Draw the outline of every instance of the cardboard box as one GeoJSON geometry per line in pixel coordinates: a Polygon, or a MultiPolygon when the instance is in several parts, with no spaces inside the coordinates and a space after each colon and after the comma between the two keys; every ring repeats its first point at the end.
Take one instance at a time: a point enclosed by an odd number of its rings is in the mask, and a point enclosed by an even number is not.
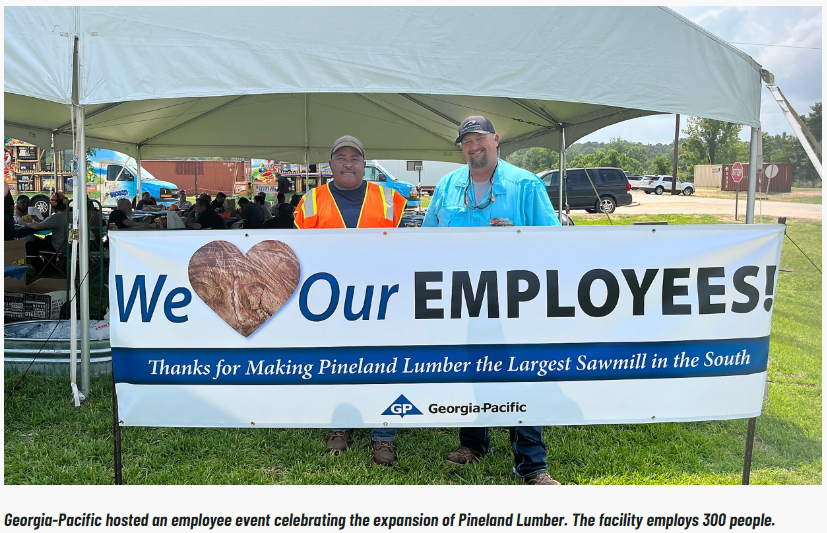
{"type": "MultiPolygon", "coordinates": [[[[25,241],[21,240],[12,240],[10,241],[4,241],[4,265],[24,265],[26,256],[25,241]]],[[[16,280],[10,277],[4,277],[4,291],[14,290],[18,290],[26,287],[26,281],[25,277],[21,280],[16,280]]]]}
{"type": "Polygon", "coordinates": [[[60,311],[67,299],[66,280],[42,278],[20,289],[4,292],[4,309],[6,318],[20,320],[55,319],[60,318],[60,311]]]}

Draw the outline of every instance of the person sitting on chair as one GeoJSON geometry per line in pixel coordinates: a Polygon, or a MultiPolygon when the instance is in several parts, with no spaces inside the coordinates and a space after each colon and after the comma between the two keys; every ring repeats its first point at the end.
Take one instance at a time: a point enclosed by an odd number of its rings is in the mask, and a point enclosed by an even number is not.
{"type": "Polygon", "coordinates": [[[136,210],[142,210],[146,206],[153,206],[157,205],[155,199],[147,192],[142,192],[141,200],[137,203],[136,210]]]}
{"type": "Polygon", "coordinates": [[[15,204],[13,217],[16,224],[21,224],[21,219],[28,214],[28,210],[30,199],[26,194],[22,194],[17,197],[16,204],[15,204]]]}
{"type": "Polygon", "coordinates": [[[244,229],[259,229],[265,221],[265,217],[262,208],[255,204],[250,202],[247,198],[243,197],[238,200],[239,210],[237,210],[238,215],[244,222],[244,229]]]}
{"type": "Polygon", "coordinates": [[[200,197],[196,204],[195,209],[198,215],[197,221],[189,219],[185,223],[189,228],[197,230],[204,229],[228,229],[226,221],[213,210],[211,209],[209,199],[200,197]]]}
{"type": "Polygon", "coordinates": [[[124,229],[128,227],[133,227],[134,223],[132,219],[132,212],[131,203],[128,199],[122,198],[117,202],[117,207],[110,215],[108,221],[110,228],[113,223],[117,229],[124,229]]]}
{"type": "Polygon", "coordinates": [[[227,210],[225,205],[226,195],[222,192],[217,192],[215,199],[211,202],[210,207],[213,210],[219,213],[223,213],[227,210]]]}
{"type": "Polygon", "coordinates": [[[42,240],[32,235],[26,243],[26,254],[33,257],[31,263],[38,272],[42,270],[44,265],[39,256],[41,252],[54,252],[65,255],[67,247],[67,239],[69,223],[67,211],[69,200],[63,193],[56,193],[51,196],[51,202],[53,214],[41,222],[21,222],[24,226],[38,231],[50,229],[52,233],[42,240]]]}
{"type": "Polygon", "coordinates": [[[262,211],[265,217],[265,221],[271,219],[273,216],[269,209],[268,210],[265,204],[265,197],[264,193],[260,193],[254,197],[254,201],[255,205],[259,207],[262,211]]]}

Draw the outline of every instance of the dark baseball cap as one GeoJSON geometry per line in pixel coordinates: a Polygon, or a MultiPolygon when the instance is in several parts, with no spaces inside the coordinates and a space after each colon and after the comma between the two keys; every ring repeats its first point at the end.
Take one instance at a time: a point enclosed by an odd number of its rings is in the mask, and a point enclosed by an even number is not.
{"type": "Polygon", "coordinates": [[[352,136],[342,136],[334,142],[331,151],[331,158],[336,151],[340,148],[349,146],[358,150],[364,158],[365,157],[365,153],[361,143],[359,140],[352,136]]]}
{"type": "Polygon", "coordinates": [[[487,133],[496,134],[492,123],[486,118],[482,116],[471,116],[462,121],[458,131],[459,135],[454,143],[459,144],[461,141],[462,137],[468,133],[476,132],[479,133],[487,133]]]}

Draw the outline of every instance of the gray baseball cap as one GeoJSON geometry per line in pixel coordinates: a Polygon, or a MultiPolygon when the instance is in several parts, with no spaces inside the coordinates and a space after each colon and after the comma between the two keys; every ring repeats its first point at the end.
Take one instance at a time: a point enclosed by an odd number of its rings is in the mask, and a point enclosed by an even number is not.
{"type": "Polygon", "coordinates": [[[365,153],[361,143],[359,140],[352,136],[342,136],[334,142],[331,151],[331,158],[336,151],[340,148],[348,146],[356,149],[360,152],[364,159],[365,153]]]}
{"type": "Polygon", "coordinates": [[[459,128],[459,135],[454,143],[459,144],[461,141],[463,136],[469,133],[475,132],[480,133],[489,133],[494,134],[495,132],[493,125],[488,119],[482,116],[471,116],[464,119],[459,128]]]}

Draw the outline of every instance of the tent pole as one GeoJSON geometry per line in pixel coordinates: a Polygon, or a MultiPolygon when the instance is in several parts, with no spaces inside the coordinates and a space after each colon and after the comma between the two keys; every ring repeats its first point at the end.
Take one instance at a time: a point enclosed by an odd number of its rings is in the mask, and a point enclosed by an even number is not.
{"type": "Polygon", "coordinates": [[[750,155],[750,165],[748,178],[747,193],[746,224],[754,224],[754,218],[755,194],[758,173],[762,167],[762,154],[760,153],[761,135],[760,125],[758,128],[751,128],[750,155]]]}
{"type": "MultiPolygon", "coordinates": [[[[77,285],[78,247],[78,211],[74,209],[71,224],[72,230],[67,241],[67,249],[71,241],[69,280],[69,291],[68,298],[70,313],[70,384],[72,392],[72,402],[75,407],[79,407],[81,401],[77,383],[77,357],[78,351],[77,326],[78,322],[77,309],[77,285]]],[[[77,176],[73,181],[73,196],[77,196],[78,181],[77,176]]],[[[75,153],[79,153],[79,146],[76,142],[73,146],[75,153]]],[[[71,112],[76,114],[76,108],[72,108],[71,112]]],[[[51,141],[54,142],[54,134],[51,141]]]]}
{"type": "Polygon", "coordinates": [[[678,172],[678,158],[679,152],[680,114],[676,114],[676,118],[675,131],[673,157],[674,161],[672,177],[672,187],[671,194],[674,195],[679,194],[677,190],[678,172]]]}
{"type": "MultiPolygon", "coordinates": [[[[305,161],[305,187],[307,187],[309,176],[309,163],[308,159],[309,143],[309,118],[308,95],[309,94],[305,93],[305,161]]],[[[316,180],[316,187],[321,186],[321,172],[316,180]]]]}
{"type": "Polygon", "coordinates": [[[137,155],[136,159],[137,169],[137,174],[136,181],[137,179],[136,188],[136,194],[140,197],[142,193],[142,167],[141,150],[140,146],[137,146],[137,155]]]}
{"type": "Polygon", "coordinates": [[[566,162],[565,154],[566,150],[565,128],[563,127],[561,130],[560,164],[560,169],[558,181],[558,219],[561,224],[563,224],[562,214],[563,210],[563,195],[564,181],[566,162]]]}
{"type": "Polygon", "coordinates": [[[58,184],[57,155],[55,148],[55,143],[54,132],[52,132],[51,137],[52,168],[53,172],[54,182],[54,187],[57,191],[58,184]]]}
{"type": "MultiPolygon", "coordinates": [[[[754,215],[755,193],[758,169],[763,167],[761,144],[762,140],[761,126],[757,128],[751,128],[750,157],[750,165],[748,181],[746,218],[746,224],[754,224],[754,215]]],[[[752,457],[756,423],[758,417],[753,417],[749,419],[745,448],[744,463],[742,474],[742,485],[749,485],[750,479],[752,457]]]]}
{"type": "Polygon", "coordinates": [[[77,139],[77,170],[74,182],[74,202],[78,225],[77,225],[80,255],[79,260],[80,317],[81,355],[81,387],[83,396],[88,399],[89,393],[90,378],[89,287],[88,273],[89,267],[89,233],[87,212],[86,171],[87,164],[85,134],[85,108],[79,104],[81,90],[79,70],[79,36],[75,35],[74,39],[73,62],[73,82],[72,103],[73,111],[76,115],[77,139]]]}
{"type": "Polygon", "coordinates": [[[83,395],[88,398],[90,382],[90,343],[89,332],[90,310],[88,273],[89,269],[89,235],[87,211],[86,176],[86,166],[87,162],[85,136],[85,111],[83,107],[77,105],[78,129],[78,136],[80,143],[76,184],[75,202],[78,213],[80,260],[79,268],[80,286],[81,343],[81,385],[83,395]]]}

